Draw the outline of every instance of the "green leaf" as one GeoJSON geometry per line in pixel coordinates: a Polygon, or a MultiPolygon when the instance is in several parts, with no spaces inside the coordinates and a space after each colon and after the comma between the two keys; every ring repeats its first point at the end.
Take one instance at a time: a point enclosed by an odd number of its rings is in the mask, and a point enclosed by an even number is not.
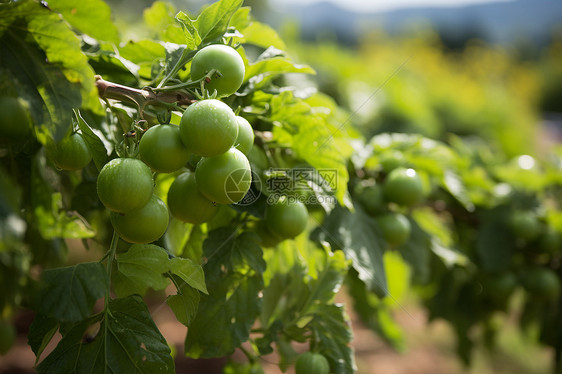
{"type": "Polygon", "coordinates": [[[244,0],[220,0],[210,5],[203,10],[195,21],[194,24],[197,29],[201,39],[201,44],[209,43],[222,36],[226,32],[231,18],[241,6],[244,0]]]}
{"type": "Polygon", "coordinates": [[[175,257],[170,260],[170,272],[183,280],[187,284],[193,288],[202,292],[208,294],[206,286],[205,281],[203,270],[201,266],[196,264],[189,259],[185,258],[175,257]]]}
{"type": "Polygon", "coordinates": [[[394,348],[402,351],[405,347],[404,337],[400,326],[393,319],[391,312],[390,307],[375,295],[367,290],[365,283],[359,279],[355,271],[349,274],[346,284],[353,302],[353,309],[365,325],[376,333],[389,344],[394,348]]]}
{"type": "Polygon", "coordinates": [[[43,279],[46,288],[41,292],[37,306],[39,312],[47,316],[51,316],[55,318],[59,321],[77,321],[82,320],[90,316],[93,307],[96,300],[104,296],[107,283],[107,277],[105,269],[101,263],[95,262],[90,262],[68,267],[44,270],[43,279]]]}
{"type": "Polygon", "coordinates": [[[329,108],[312,106],[304,101],[295,98],[291,92],[285,91],[271,100],[271,119],[274,123],[278,122],[283,126],[275,126],[273,131],[275,140],[280,143],[293,148],[296,157],[300,157],[313,167],[317,169],[320,175],[330,175],[334,176],[328,181],[330,186],[341,205],[351,206],[347,195],[347,184],[349,177],[346,158],[352,151],[351,146],[343,144],[339,139],[343,125],[333,129],[329,121],[334,113],[329,108]]]}
{"type": "Polygon", "coordinates": [[[125,298],[110,300],[107,313],[99,315],[78,324],[65,334],[54,350],[37,368],[38,373],[174,373],[174,362],[172,358],[170,348],[154,323],[146,306],[142,299],[136,295],[125,298]],[[92,340],[83,338],[87,328],[100,322],[99,332],[92,340]]]}
{"type": "Polygon", "coordinates": [[[178,287],[176,295],[171,295],[165,300],[174,313],[179,322],[187,326],[191,324],[196,315],[198,308],[200,299],[200,295],[198,291],[192,287],[181,278],[177,276],[173,276],[174,282],[178,287]]]}
{"type": "Polygon", "coordinates": [[[263,280],[262,271],[266,269],[262,251],[251,233],[243,233],[237,237],[237,227],[222,227],[210,232],[203,246],[204,254],[208,260],[204,268],[207,285],[211,291],[209,295],[202,295],[197,314],[189,327],[185,343],[185,353],[191,357],[218,357],[231,354],[240,344],[249,338],[250,330],[260,312],[261,302],[259,293],[263,288],[263,280]]]}
{"type": "Polygon", "coordinates": [[[167,2],[159,1],[155,1],[150,8],[145,9],[143,12],[143,18],[145,23],[151,31],[152,31],[164,41],[180,44],[185,43],[185,37],[181,27],[177,23],[174,18],[176,11],[173,5],[167,2]]]}
{"type": "Polygon", "coordinates": [[[58,321],[55,319],[41,314],[37,314],[30,325],[28,335],[28,343],[37,358],[36,361],[39,360],[42,353],[58,329],[59,325],[58,321]]]}
{"type": "Polygon", "coordinates": [[[260,312],[260,302],[259,293],[263,288],[263,279],[258,275],[244,277],[238,274],[234,274],[224,278],[221,283],[212,288],[210,295],[202,295],[197,314],[189,327],[185,342],[185,354],[194,358],[220,357],[232,354],[237,347],[249,338],[251,328],[260,312]]]}
{"type": "Polygon", "coordinates": [[[91,229],[85,220],[74,212],[66,211],[62,209],[62,197],[61,193],[52,193],[50,201],[52,206],[48,207],[41,205],[36,207],[34,212],[36,217],[38,226],[42,236],[46,239],[63,238],[71,238],[75,239],[84,238],[90,238],[95,236],[95,232],[91,229]]]}
{"type": "Polygon", "coordinates": [[[92,130],[81,115],[79,111],[76,112],[78,119],[78,124],[81,131],[84,139],[92,155],[95,165],[99,171],[107,162],[109,157],[108,156],[106,148],[101,140],[92,130]]]}
{"type": "Polygon", "coordinates": [[[315,348],[328,359],[330,366],[330,372],[336,374],[351,374],[356,372],[357,368],[355,363],[354,354],[350,344],[353,337],[348,316],[343,305],[323,305],[316,309],[314,318],[309,325],[317,339],[315,348]]]}
{"type": "Polygon", "coordinates": [[[176,16],[176,20],[180,22],[186,39],[186,48],[191,50],[195,50],[201,43],[201,38],[193,21],[188,15],[180,11],[176,16]]]}
{"type": "Polygon", "coordinates": [[[483,270],[491,272],[500,272],[508,269],[510,265],[510,261],[506,260],[511,258],[514,252],[515,246],[515,239],[511,229],[508,227],[509,217],[509,209],[503,206],[481,213],[481,226],[477,233],[476,244],[476,251],[481,263],[483,270]]]}
{"type": "Polygon", "coordinates": [[[49,8],[61,14],[64,18],[71,26],[79,31],[99,40],[119,43],[119,37],[117,27],[112,23],[111,16],[111,10],[108,4],[100,0],[92,0],[77,2],[73,0],[50,0],[48,3],[49,8]]]}
{"type": "Polygon", "coordinates": [[[246,82],[251,78],[260,75],[278,75],[290,73],[315,74],[315,70],[307,65],[294,64],[288,57],[271,57],[273,58],[264,59],[249,65],[246,70],[244,81],[246,82]]]}
{"type": "Polygon", "coordinates": [[[161,290],[168,286],[169,280],[163,275],[169,270],[168,253],[162,248],[152,244],[133,244],[127,252],[117,255],[117,266],[113,275],[113,280],[115,293],[120,297],[135,294],[144,295],[149,287],[155,290],[161,290]]]}
{"type": "Polygon", "coordinates": [[[382,239],[382,235],[378,233],[371,218],[358,205],[355,212],[351,212],[344,208],[337,206],[326,219],[324,223],[319,229],[318,238],[331,244],[332,248],[343,250],[347,258],[352,259],[352,266],[358,273],[360,279],[365,282],[369,291],[374,291],[381,295],[387,295],[388,292],[385,271],[383,264],[383,255],[385,244],[382,239]]]}
{"type": "Polygon", "coordinates": [[[430,273],[431,247],[432,245],[431,238],[418,224],[415,220],[410,219],[411,228],[411,232],[409,240],[398,248],[400,253],[412,269],[412,283],[417,284],[425,284],[429,279],[430,273]]]}

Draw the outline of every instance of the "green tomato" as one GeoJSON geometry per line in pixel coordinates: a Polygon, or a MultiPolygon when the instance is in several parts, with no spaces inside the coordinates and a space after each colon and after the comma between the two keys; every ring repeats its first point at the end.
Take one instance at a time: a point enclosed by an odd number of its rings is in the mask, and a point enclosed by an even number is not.
{"type": "Polygon", "coordinates": [[[562,239],[560,233],[551,228],[547,229],[540,239],[539,243],[541,250],[552,253],[561,252],[562,250],[562,239]]]}
{"type": "Polygon", "coordinates": [[[500,303],[504,303],[514,291],[518,284],[518,279],[514,274],[510,272],[500,274],[496,274],[486,279],[483,285],[484,292],[494,300],[500,303]]]}
{"type": "Polygon", "coordinates": [[[208,221],[215,216],[219,207],[200,193],[195,178],[195,174],[191,172],[187,172],[178,176],[173,182],[169,188],[167,198],[168,206],[172,215],[176,218],[189,223],[196,224],[200,224],[208,221]]]}
{"type": "Polygon", "coordinates": [[[322,354],[313,352],[305,352],[298,357],[295,364],[295,374],[328,374],[330,369],[329,364],[327,360],[322,354]]]}
{"type": "Polygon", "coordinates": [[[198,187],[203,196],[216,203],[227,204],[235,203],[243,199],[250,188],[252,179],[250,163],[244,154],[235,148],[232,148],[225,153],[211,157],[205,157],[201,159],[196,168],[195,175],[198,187]]]}
{"type": "Polygon", "coordinates": [[[527,241],[531,241],[537,237],[541,231],[541,225],[536,214],[530,211],[516,211],[511,214],[509,221],[509,225],[513,233],[519,238],[527,241]]]}
{"type": "Polygon", "coordinates": [[[555,272],[549,268],[535,267],[528,270],[522,276],[522,282],[523,286],[532,297],[537,299],[550,300],[556,299],[559,296],[561,287],[560,280],[555,272]]]}
{"type": "Polygon", "coordinates": [[[391,247],[397,247],[404,243],[409,239],[411,232],[411,225],[407,217],[399,213],[388,213],[376,218],[377,222],[383,234],[384,238],[391,247]]]}
{"type": "Polygon", "coordinates": [[[381,165],[385,173],[389,173],[393,170],[399,167],[402,167],[405,163],[404,157],[403,157],[402,153],[396,151],[389,154],[386,154],[380,158],[380,165],[381,165]]]}
{"type": "Polygon", "coordinates": [[[1,320],[0,323],[0,355],[4,355],[10,350],[14,343],[16,339],[17,334],[15,329],[13,325],[7,321],[1,320]]]}
{"type": "Polygon", "coordinates": [[[297,236],[305,230],[308,222],[308,211],[305,205],[298,200],[290,201],[286,198],[282,197],[275,202],[267,204],[265,212],[265,220],[267,227],[271,233],[281,238],[292,238],[297,236]]]}
{"type": "Polygon", "coordinates": [[[159,198],[155,195],[152,195],[148,203],[141,207],[123,214],[121,213],[111,212],[110,219],[113,226],[116,231],[122,239],[131,243],[150,243],[160,238],[165,232],[168,226],[169,220],[168,210],[166,204],[159,198]]]}
{"type": "Polygon", "coordinates": [[[14,97],[0,97],[0,140],[13,141],[18,141],[22,140],[30,134],[30,121],[28,111],[19,99],[14,97]]]}
{"type": "Polygon", "coordinates": [[[175,125],[157,125],[147,130],[142,137],[139,146],[139,153],[142,160],[155,171],[165,173],[173,172],[183,167],[189,159],[190,153],[181,140],[179,127],[175,125]]]}
{"type": "Polygon", "coordinates": [[[363,181],[355,187],[354,191],[360,204],[361,204],[367,213],[374,216],[385,211],[387,207],[383,195],[383,190],[381,185],[369,183],[366,180],[364,184],[363,181]]]}
{"type": "Polygon", "coordinates": [[[238,130],[239,126],[234,113],[230,107],[219,100],[211,99],[209,100],[201,100],[189,106],[182,115],[180,126],[180,134],[183,142],[189,151],[201,156],[209,157],[224,153],[230,149],[235,143],[238,136],[238,130]]]}
{"type": "Polygon", "coordinates": [[[262,243],[260,243],[262,247],[269,248],[277,246],[283,239],[275,235],[268,229],[267,224],[263,221],[259,221],[255,228],[255,231],[260,238],[262,243]]]}
{"type": "Polygon", "coordinates": [[[211,81],[205,84],[206,89],[210,92],[217,91],[218,96],[227,96],[232,94],[239,89],[244,79],[245,69],[244,61],[236,50],[226,45],[210,45],[197,52],[193,58],[191,65],[191,79],[196,80],[201,79],[213,69],[218,72],[211,77],[211,81]]]}
{"type": "Polygon", "coordinates": [[[73,134],[65,138],[54,147],[51,153],[51,156],[56,167],[65,170],[80,170],[89,164],[92,159],[91,153],[82,135],[78,133],[73,133],[73,134]]]}
{"type": "Polygon", "coordinates": [[[238,131],[238,136],[235,143],[235,147],[247,156],[248,156],[253,145],[254,141],[254,134],[253,129],[249,122],[244,118],[240,116],[236,116],[237,122],[239,126],[238,131]]]}
{"type": "Polygon", "coordinates": [[[98,195],[102,203],[109,209],[116,212],[125,213],[141,207],[148,203],[152,196],[154,187],[152,173],[149,167],[140,160],[131,158],[117,158],[108,162],[102,169],[99,174],[97,181],[97,189],[98,195]]]}
{"type": "Polygon", "coordinates": [[[420,202],[424,196],[422,183],[421,179],[414,169],[408,169],[400,167],[391,171],[384,182],[383,189],[384,198],[388,201],[404,206],[410,207],[420,202]]]}

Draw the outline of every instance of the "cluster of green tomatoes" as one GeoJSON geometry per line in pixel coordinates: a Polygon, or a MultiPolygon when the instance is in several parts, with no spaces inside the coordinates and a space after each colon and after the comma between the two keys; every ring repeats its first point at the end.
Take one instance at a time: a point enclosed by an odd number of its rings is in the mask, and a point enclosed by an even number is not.
{"type": "Polygon", "coordinates": [[[375,218],[385,240],[391,248],[397,247],[408,241],[411,233],[411,225],[409,220],[404,214],[400,212],[403,208],[409,208],[419,203],[424,199],[425,195],[422,181],[418,173],[413,169],[400,166],[389,171],[382,183],[378,183],[373,179],[369,179],[363,180],[355,186],[355,194],[359,202],[367,213],[375,218]],[[391,205],[397,207],[397,209],[390,209],[391,205]]]}
{"type": "MultiPolygon", "coordinates": [[[[249,191],[252,181],[252,170],[247,157],[254,143],[254,134],[252,126],[244,117],[236,115],[232,108],[217,98],[231,95],[239,89],[243,81],[245,69],[243,60],[234,48],[224,45],[212,45],[203,48],[194,55],[191,65],[191,81],[204,80],[204,88],[208,94],[192,104],[183,112],[179,126],[171,124],[159,124],[144,130],[138,143],[138,156],[116,158],[108,162],[100,171],[97,181],[97,191],[100,200],[109,211],[112,225],[121,238],[132,243],[148,243],[156,240],[164,234],[169,224],[169,211],[174,218],[193,224],[201,224],[213,218],[222,204],[233,204],[241,201],[249,191]],[[168,190],[167,203],[154,194],[153,172],[164,173],[179,173],[168,190]],[[188,163],[196,165],[194,170],[181,172],[188,163]]],[[[291,203],[282,198],[267,206],[263,223],[265,235],[278,241],[297,236],[305,229],[309,213],[303,203],[297,202],[291,203]]],[[[75,132],[56,145],[50,152],[51,158],[57,167],[64,170],[80,170],[93,159],[81,133],[75,132]]]]}

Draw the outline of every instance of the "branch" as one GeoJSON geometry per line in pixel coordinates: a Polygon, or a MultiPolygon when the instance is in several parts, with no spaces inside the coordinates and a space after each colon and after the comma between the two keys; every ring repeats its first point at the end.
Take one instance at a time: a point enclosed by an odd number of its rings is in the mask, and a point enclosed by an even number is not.
{"type": "Polygon", "coordinates": [[[192,96],[187,93],[182,91],[164,92],[155,92],[149,89],[137,89],[104,80],[101,76],[96,75],[96,84],[100,98],[105,99],[112,99],[131,102],[137,105],[142,117],[145,107],[149,105],[156,107],[170,108],[175,105],[189,105],[196,101],[192,96]]]}

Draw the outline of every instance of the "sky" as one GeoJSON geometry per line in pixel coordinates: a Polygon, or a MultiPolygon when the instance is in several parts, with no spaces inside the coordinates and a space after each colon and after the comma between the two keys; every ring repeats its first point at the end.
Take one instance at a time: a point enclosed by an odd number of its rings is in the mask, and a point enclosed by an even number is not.
{"type": "Polygon", "coordinates": [[[344,8],[355,11],[367,12],[375,12],[408,7],[417,7],[436,6],[445,7],[460,6],[474,4],[496,2],[503,2],[514,1],[512,0],[429,0],[270,0],[270,4],[274,6],[284,7],[288,7],[292,4],[296,3],[301,4],[308,4],[323,1],[327,1],[332,2],[344,8]]]}

